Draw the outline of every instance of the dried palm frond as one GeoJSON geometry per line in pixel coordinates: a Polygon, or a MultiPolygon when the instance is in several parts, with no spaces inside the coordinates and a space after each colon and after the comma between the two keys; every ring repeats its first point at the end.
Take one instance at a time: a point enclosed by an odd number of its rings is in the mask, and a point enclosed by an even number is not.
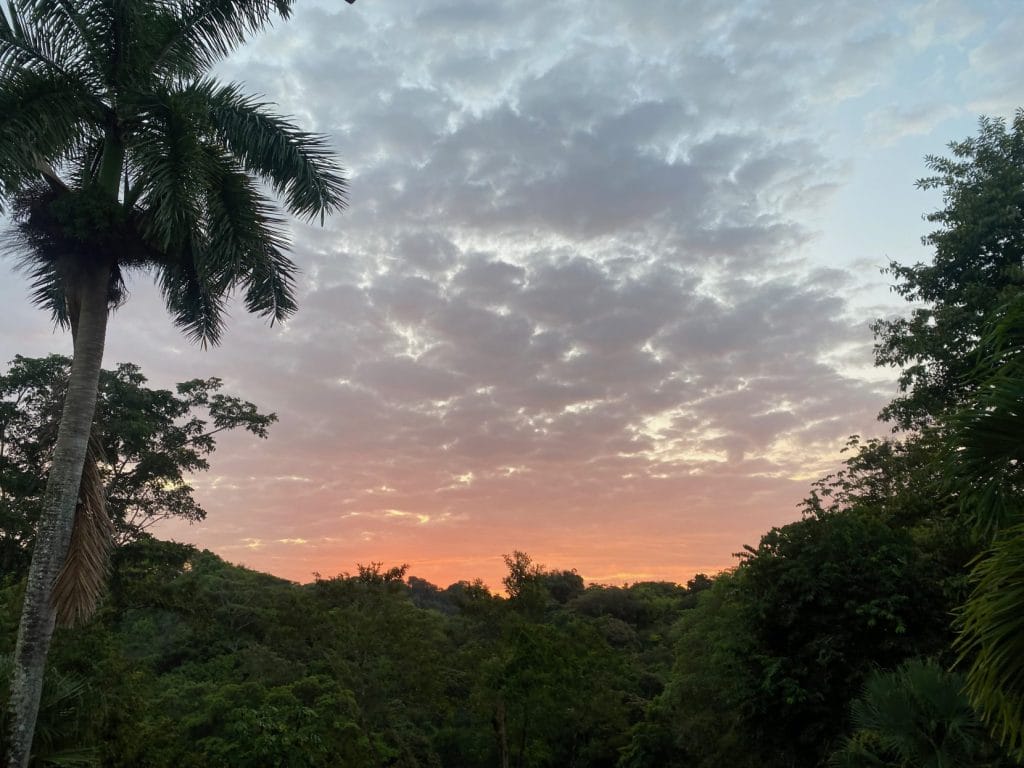
{"type": "Polygon", "coordinates": [[[69,549],[63,567],[56,580],[52,598],[58,625],[73,626],[83,623],[93,615],[105,587],[109,566],[109,557],[113,542],[114,527],[106,511],[105,491],[99,469],[100,447],[94,435],[90,440],[89,448],[84,467],[69,549]]]}

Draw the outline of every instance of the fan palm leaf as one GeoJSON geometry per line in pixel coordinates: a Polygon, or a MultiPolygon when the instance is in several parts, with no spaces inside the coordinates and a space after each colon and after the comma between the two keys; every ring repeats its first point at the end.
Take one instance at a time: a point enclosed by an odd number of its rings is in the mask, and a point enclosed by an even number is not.
{"type": "Polygon", "coordinates": [[[839,768],[868,768],[872,766],[890,766],[904,768],[990,768],[1005,765],[963,692],[963,678],[958,674],[946,672],[932,661],[911,660],[892,672],[877,671],[867,681],[859,697],[852,705],[851,712],[855,733],[831,759],[830,764],[839,768]]]}
{"type": "MultiPolygon", "coordinates": [[[[80,678],[51,669],[46,672],[47,684],[46,692],[41,703],[36,753],[31,765],[57,768],[61,766],[95,766],[99,764],[97,749],[79,746],[81,740],[79,714],[90,693],[80,678]]],[[[4,703],[9,694],[4,684],[14,665],[11,655],[0,654],[0,703],[4,703]]],[[[0,733],[0,756],[5,752],[4,734],[0,733]]],[[[4,723],[4,713],[0,710],[0,724],[4,723]]]]}

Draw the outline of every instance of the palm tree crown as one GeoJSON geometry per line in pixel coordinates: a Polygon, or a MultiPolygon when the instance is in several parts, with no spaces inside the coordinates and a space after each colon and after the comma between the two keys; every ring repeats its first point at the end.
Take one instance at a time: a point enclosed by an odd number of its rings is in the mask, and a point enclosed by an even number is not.
{"type": "Polygon", "coordinates": [[[69,323],[67,287],[95,259],[111,260],[111,303],[120,299],[125,270],[153,269],[173,319],[194,341],[216,344],[223,328],[224,301],[236,289],[242,289],[246,309],[276,321],[294,312],[294,263],[287,257],[282,218],[263,190],[269,186],[292,214],[311,219],[345,206],[345,182],[322,136],[305,132],[258,100],[244,95],[236,84],[219,84],[206,75],[211,66],[269,21],[275,12],[287,18],[294,0],[10,0],[0,18],[0,203],[10,202],[17,224],[14,240],[33,285],[33,298],[61,324],[69,323]]]}

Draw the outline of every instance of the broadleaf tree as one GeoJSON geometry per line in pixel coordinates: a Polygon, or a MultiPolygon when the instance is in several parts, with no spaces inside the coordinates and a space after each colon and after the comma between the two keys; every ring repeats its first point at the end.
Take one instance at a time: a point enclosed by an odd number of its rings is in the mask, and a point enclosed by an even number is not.
{"type": "Polygon", "coordinates": [[[1010,124],[998,118],[981,118],[978,135],[950,145],[952,157],[932,156],[925,158],[933,175],[917,181],[920,188],[942,190],[943,206],[925,217],[938,227],[923,240],[935,250],[932,262],[907,265],[892,262],[888,271],[895,279],[894,291],[916,305],[908,317],[878,320],[874,325],[876,364],[900,368],[900,393],[881,414],[901,429],[917,429],[942,419],[968,400],[976,387],[971,373],[978,342],[993,314],[1024,287],[1024,112],[1019,110],[1010,124]]]}
{"type": "MultiPolygon", "coordinates": [[[[237,428],[265,438],[277,415],[260,412],[254,404],[222,392],[222,381],[216,378],[192,380],[178,384],[175,390],[152,389],[136,364],[122,363],[113,370],[102,370],[94,432],[99,448],[99,471],[118,545],[129,542],[148,532],[158,521],[174,518],[190,522],[202,521],[207,513],[195,498],[187,477],[209,469],[209,456],[216,450],[217,435],[237,428]]],[[[71,359],[57,354],[42,358],[16,357],[0,377],[0,571],[9,574],[23,573],[27,566],[54,441],[71,359]]]]}

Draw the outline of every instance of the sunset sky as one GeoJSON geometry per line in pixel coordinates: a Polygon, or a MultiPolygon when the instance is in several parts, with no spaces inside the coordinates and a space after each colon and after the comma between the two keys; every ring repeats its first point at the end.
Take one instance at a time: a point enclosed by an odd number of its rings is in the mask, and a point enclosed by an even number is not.
{"type": "MultiPolygon", "coordinates": [[[[978,115],[1008,116],[1024,102],[1024,19],[1018,0],[851,1],[524,0],[304,0],[288,23],[279,23],[218,69],[313,130],[329,134],[351,178],[351,206],[322,227],[293,224],[294,256],[302,270],[299,314],[283,327],[269,327],[236,305],[221,347],[203,352],[179,336],[148,279],[134,279],[130,301],[112,320],[105,365],[136,361],[156,387],[195,377],[221,376],[228,390],[279,414],[268,441],[228,435],[195,486],[210,517],[199,526],[167,526],[158,533],[207,547],[229,560],[300,581],[355,569],[356,562],[409,563],[411,573],[441,584],[480,576],[497,587],[504,553],[522,549],[549,567],[576,568],[588,582],[673,581],[731,566],[735,552],[773,526],[794,520],[811,481],[837,466],[846,436],[884,434],[874,415],[894,392],[895,374],[872,368],[870,320],[904,310],[878,270],[890,260],[927,260],[921,215],[941,202],[913,185],[926,172],[923,157],[974,133],[978,115]]],[[[70,351],[70,340],[28,303],[26,282],[2,260],[0,358],[70,351]]]]}

